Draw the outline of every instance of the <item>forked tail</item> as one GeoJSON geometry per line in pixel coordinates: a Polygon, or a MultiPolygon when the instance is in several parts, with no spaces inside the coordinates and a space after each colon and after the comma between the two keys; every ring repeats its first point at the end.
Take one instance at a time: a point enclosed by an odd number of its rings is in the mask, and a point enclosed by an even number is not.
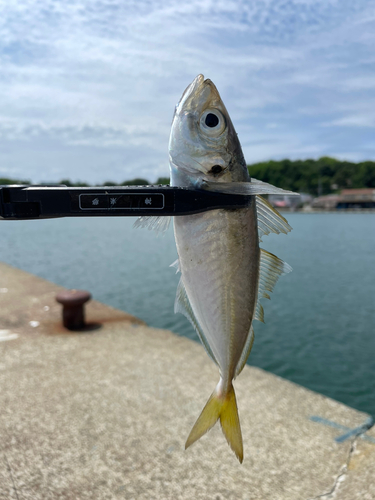
{"type": "Polygon", "coordinates": [[[229,390],[224,393],[221,388],[221,380],[206,404],[203,410],[192,429],[185,444],[185,450],[212,428],[220,418],[221,427],[228,442],[241,464],[243,460],[243,445],[240,424],[237,407],[235,392],[231,383],[229,390]]]}

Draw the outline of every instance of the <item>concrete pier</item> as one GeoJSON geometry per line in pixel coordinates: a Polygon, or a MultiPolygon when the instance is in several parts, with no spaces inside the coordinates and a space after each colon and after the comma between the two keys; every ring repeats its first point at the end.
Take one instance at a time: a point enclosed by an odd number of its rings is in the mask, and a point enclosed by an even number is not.
{"type": "Polygon", "coordinates": [[[184,445],[187,436],[218,380],[218,371],[200,345],[164,330],[150,328],[136,318],[94,301],[88,303],[86,316],[89,326],[85,332],[66,332],[61,325],[61,309],[54,299],[61,287],[19,270],[0,263],[0,499],[31,500],[142,499],[285,500],[333,499],[342,500],[375,500],[375,431],[367,415],[259,369],[246,366],[235,384],[244,441],[244,463],[240,465],[229,448],[218,425],[185,452],[184,445]]]}

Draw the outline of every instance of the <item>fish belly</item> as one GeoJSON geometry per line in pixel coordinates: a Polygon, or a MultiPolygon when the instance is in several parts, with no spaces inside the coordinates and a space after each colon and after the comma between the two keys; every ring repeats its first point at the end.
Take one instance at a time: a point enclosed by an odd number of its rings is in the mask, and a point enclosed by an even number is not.
{"type": "Polygon", "coordinates": [[[249,334],[257,299],[260,254],[257,228],[255,202],[249,208],[234,210],[216,210],[194,215],[174,218],[174,230],[183,282],[193,311],[220,368],[221,376],[228,381],[232,380],[236,366],[240,358],[249,334]]]}

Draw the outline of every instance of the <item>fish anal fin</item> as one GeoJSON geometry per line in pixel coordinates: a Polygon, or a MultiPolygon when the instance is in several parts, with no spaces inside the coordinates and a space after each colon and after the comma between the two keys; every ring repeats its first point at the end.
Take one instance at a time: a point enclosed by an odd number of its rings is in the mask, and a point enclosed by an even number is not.
{"type": "Polygon", "coordinates": [[[185,287],[183,281],[182,277],[181,277],[178,285],[176,295],[174,308],[174,312],[183,314],[190,322],[194,328],[198,335],[207,353],[213,361],[217,364],[216,358],[215,357],[195,315],[187,295],[185,287]]]}
{"type": "Polygon", "coordinates": [[[243,460],[243,447],[242,436],[239,419],[235,394],[233,384],[223,396],[220,391],[220,381],[217,387],[209,399],[193,427],[189,435],[184,448],[186,449],[199,439],[214,426],[219,419],[225,437],[229,445],[234,452],[241,464],[243,460]]]}

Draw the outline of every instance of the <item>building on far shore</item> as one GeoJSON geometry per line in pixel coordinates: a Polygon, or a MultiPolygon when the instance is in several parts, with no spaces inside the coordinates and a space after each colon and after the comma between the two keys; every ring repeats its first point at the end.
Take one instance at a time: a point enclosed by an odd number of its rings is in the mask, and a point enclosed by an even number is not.
{"type": "Polygon", "coordinates": [[[323,196],[316,198],[312,201],[311,206],[313,208],[328,210],[353,209],[375,209],[375,188],[365,188],[363,189],[348,189],[342,190],[340,194],[335,194],[323,196]]]}

